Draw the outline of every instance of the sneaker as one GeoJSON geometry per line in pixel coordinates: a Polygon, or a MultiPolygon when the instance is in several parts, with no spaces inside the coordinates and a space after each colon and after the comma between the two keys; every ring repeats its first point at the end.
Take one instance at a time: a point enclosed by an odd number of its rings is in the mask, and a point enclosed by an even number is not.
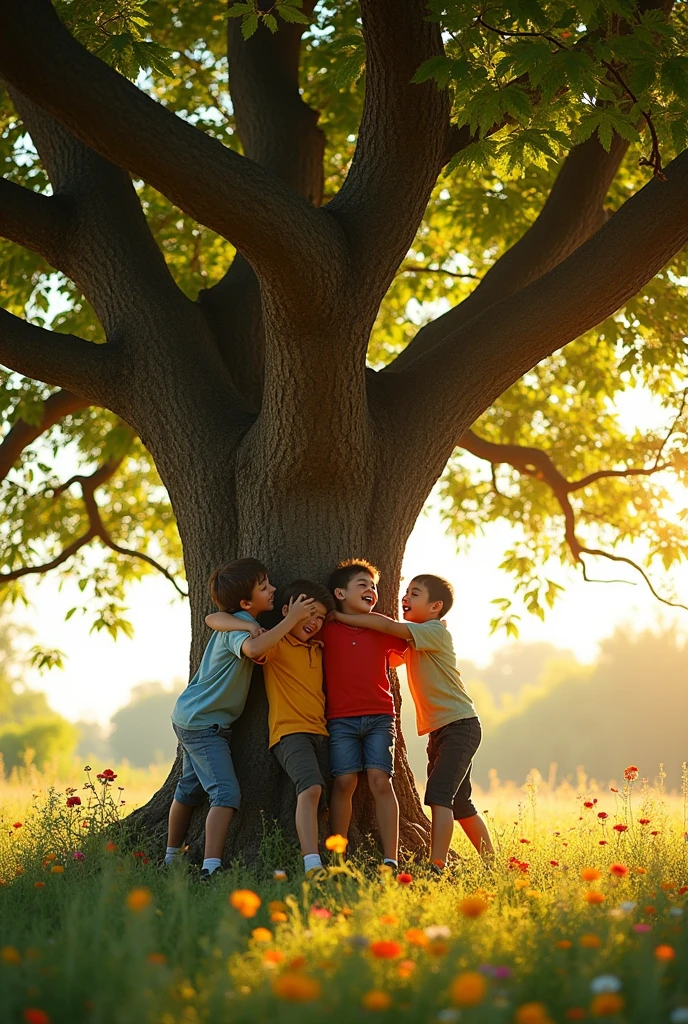
{"type": "Polygon", "coordinates": [[[206,868],[202,868],[200,872],[200,881],[204,883],[208,883],[212,881],[215,877],[215,876],[223,874],[223,870],[222,866],[220,866],[211,872],[206,868]]]}

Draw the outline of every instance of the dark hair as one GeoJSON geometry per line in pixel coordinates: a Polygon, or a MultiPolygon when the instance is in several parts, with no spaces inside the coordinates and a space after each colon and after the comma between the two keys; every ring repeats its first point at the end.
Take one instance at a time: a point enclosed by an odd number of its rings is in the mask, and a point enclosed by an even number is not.
{"type": "Polygon", "coordinates": [[[454,591],[452,586],[445,578],[430,574],[423,574],[413,577],[409,586],[414,582],[419,583],[425,586],[428,592],[429,599],[431,603],[441,601],[442,605],[441,614],[446,615],[452,607],[454,599],[454,591]]]}
{"type": "Polygon", "coordinates": [[[367,573],[376,585],[379,580],[380,574],[377,568],[365,559],[349,559],[339,563],[328,579],[328,588],[334,594],[335,589],[345,589],[353,578],[363,572],[367,573]]]}
{"type": "Polygon", "coordinates": [[[260,562],[253,558],[241,558],[229,562],[214,570],[209,579],[210,596],[215,604],[221,611],[234,612],[240,609],[240,601],[251,599],[254,586],[265,579],[268,575],[266,567],[260,562]]]}
{"type": "Polygon", "coordinates": [[[297,598],[300,594],[304,594],[307,598],[311,598],[323,605],[327,612],[335,610],[335,602],[333,597],[329,590],[323,584],[305,579],[299,579],[286,586],[281,594],[280,601],[280,607],[289,604],[290,599],[297,598]]]}

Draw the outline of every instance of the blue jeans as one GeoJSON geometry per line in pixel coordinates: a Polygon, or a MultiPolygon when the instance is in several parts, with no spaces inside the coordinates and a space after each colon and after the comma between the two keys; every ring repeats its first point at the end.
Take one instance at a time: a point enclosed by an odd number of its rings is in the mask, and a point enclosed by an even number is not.
{"type": "Polygon", "coordinates": [[[332,777],[356,773],[369,769],[379,769],[392,776],[394,763],[395,721],[392,715],[379,714],[335,719],[327,721],[330,738],[330,773],[332,777]]]}
{"type": "Polygon", "coordinates": [[[173,727],[182,748],[183,761],[181,777],[177,785],[174,798],[177,802],[190,806],[196,806],[203,802],[204,794],[208,795],[210,805],[238,809],[240,805],[240,791],[230,752],[229,742],[231,729],[217,725],[196,729],[182,728],[173,723],[173,727]]]}

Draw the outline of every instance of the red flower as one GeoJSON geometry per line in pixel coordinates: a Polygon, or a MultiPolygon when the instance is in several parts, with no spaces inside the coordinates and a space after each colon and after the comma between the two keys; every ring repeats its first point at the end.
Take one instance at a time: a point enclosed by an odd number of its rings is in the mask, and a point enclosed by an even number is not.
{"type": "Polygon", "coordinates": [[[615,824],[613,827],[614,830],[620,833],[622,833],[628,830],[628,826],[624,824],[615,824]]]}
{"type": "Polygon", "coordinates": [[[323,907],[315,906],[311,909],[310,913],[312,917],[322,919],[328,919],[332,916],[330,911],[323,907]]]}
{"type": "Polygon", "coordinates": [[[117,776],[112,769],[106,769],[101,773],[97,773],[97,778],[103,780],[110,782],[117,778],[117,776]]]}
{"type": "Polygon", "coordinates": [[[602,811],[597,814],[598,819],[604,820],[608,818],[608,813],[602,811]]]}
{"type": "Polygon", "coordinates": [[[15,822],[13,825],[13,828],[16,829],[21,828],[23,823],[19,822],[15,822]]]}
{"type": "Polygon", "coordinates": [[[681,895],[685,894],[688,890],[688,886],[684,885],[685,886],[681,886],[678,890],[678,894],[681,895]]]}
{"type": "Polygon", "coordinates": [[[375,958],[382,959],[394,959],[402,955],[403,949],[402,945],[398,942],[391,940],[378,940],[370,944],[370,951],[375,958]]]}
{"type": "Polygon", "coordinates": [[[550,863],[550,865],[554,867],[559,866],[559,862],[555,860],[551,860],[550,863]]]}
{"type": "Polygon", "coordinates": [[[632,765],[625,769],[624,774],[624,779],[627,781],[633,781],[637,779],[639,774],[639,770],[636,766],[632,765]]]}
{"type": "Polygon", "coordinates": [[[646,825],[650,823],[650,819],[645,818],[642,818],[638,819],[639,824],[644,825],[646,825]]]}
{"type": "Polygon", "coordinates": [[[72,807],[81,805],[80,797],[76,796],[69,796],[66,801],[67,807],[72,807]]]}
{"type": "Polygon", "coordinates": [[[137,851],[133,853],[133,857],[136,858],[144,858],[145,856],[144,852],[142,851],[137,851]]]}
{"type": "Polygon", "coordinates": [[[656,836],[660,834],[659,831],[652,831],[649,833],[653,836],[656,836]]]}
{"type": "Polygon", "coordinates": [[[407,873],[401,873],[397,875],[397,883],[404,885],[408,885],[412,883],[413,879],[411,874],[407,873]]]}
{"type": "Polygon", "coordinates": [[[28,1007],[23,1012],[24,1021],[28,1024],[50,1024],[50,1018],[46,1012],[41,1009],[28,1007]]]}
{"type": "Polygon", "coordinates": [[[523,844],[530,844],[530,840],[526,838],[522,838],[518,841],[523,844]]]}
{"type": "Polygon", "coordinates": [[[601,840],[600,842],[599,840],[599,845],[608,845],[608,842],[605,840],[601,840]]]}
{"type": "Polygon", "coordinates": [[[527,862],[521,862],[518,864],[518,868],[524,873],[528,871],[529,867],[529,863],[527,862]]]}
{"type": "Polygon", "coordinates": [[[583,806],[588,809],[593,809],[594,805],[593,801],[585,801],[583,806]]]}
{"type": "Polygon", "coordinates": [[[624,865],[619,863],[615,863],[610,866],[610,873],[618,877],[623,877],[628,874],[629,869],[624,865]]]}

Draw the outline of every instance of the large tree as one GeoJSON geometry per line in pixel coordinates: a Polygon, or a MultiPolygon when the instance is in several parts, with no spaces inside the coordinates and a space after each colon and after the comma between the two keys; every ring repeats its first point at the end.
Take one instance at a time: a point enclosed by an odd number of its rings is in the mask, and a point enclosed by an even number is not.
{"type": "MultiPolygon", "coordinates": [[[[552,554],[585,568],[591,557],[628,558],[611,550],[620,541],[643,534],[649,560],[677,561],[685,538],[681,522],[664,517],[662,481],[685,466],[685,260],[681,252],[688,238],[686,5],[664,0],[518,0],[507,7],[431,0],[254,0],[226,5],[218,0],[59,0],[25,0],[0,8],[0,72],[4,78],[0,195],[0,362],[6,366],[0,472],[4,479],[4,594],[17,600],[23,576],[53,569],[75,573],[99,628],[124,629],[123,586],[143,571],[161,569],[178,588],[183,555],[193,625],[192,668],[206,640],[207,574],[220,561],[247,553],[265,559],[277,584],[299,574],[323,578],[338,559],[362,554],[383,569],[382,608],[394,609],[405,542],[433,486],[442,476],[447,517],[464,537],[503,514],[520,524],[520,545],[506,555],[526,607],[540,614],[559,589],[545,570],[552,554]],[[666,410],[667,431],[639,436],[624,430],[606,398],[640,382],[650,386],[666,410]]],[[[255,849],[264,816],[290,822],[289,787],[266,751],[264,694],[258,681],[235,733],[234,750],[245,800],[228,848],[255,849]]],[[[404,843],[417,846],[427,828],[400,743],[396,767],[404,843]]],[[[162,829],[175,771],[140,817],[147,828],[162,829]]],[[[357,822],[369,822],[369,800],[361,792],[357,822]]],[[[496,619],[513,629],[509,598],[496,619]]]]}

